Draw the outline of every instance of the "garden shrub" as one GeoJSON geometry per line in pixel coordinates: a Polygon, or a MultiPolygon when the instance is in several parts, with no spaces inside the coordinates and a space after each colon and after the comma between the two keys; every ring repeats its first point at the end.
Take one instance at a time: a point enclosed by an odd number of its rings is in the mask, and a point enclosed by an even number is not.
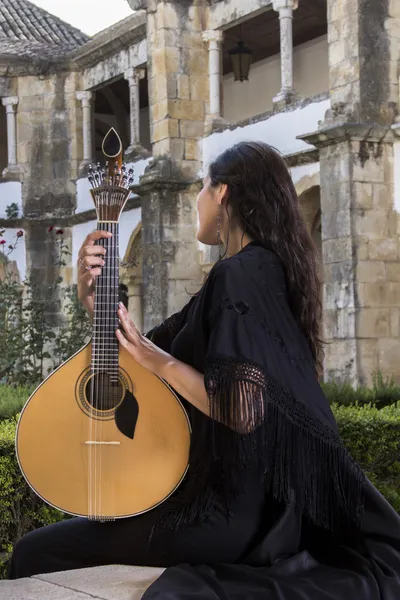
{"type": "MultiPolygon", "coordinates": [[[[369,405],[357,406],[346,406],[334,404],[332,408],[336,418],[343,441],[355,460],[362,468],[368,477],[400,514],[400,403],[380,409],[369,405]]],[[[49,507],[32,492],[20,472],[16,458],[14,446],[16,422],[16,418],[0,422],[0,577],[5,575],[7,562],[13,546],[20,537],[32,529],[67,518],[63,513],[49,507]]]]}

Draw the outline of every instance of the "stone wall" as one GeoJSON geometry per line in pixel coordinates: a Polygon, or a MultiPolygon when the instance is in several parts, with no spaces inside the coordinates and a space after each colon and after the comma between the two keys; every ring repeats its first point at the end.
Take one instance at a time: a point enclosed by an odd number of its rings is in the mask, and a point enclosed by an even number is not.
{"type": "Polygon", "coordinates": [[[398,38],[399,34],[399,3],[395,0],[381,0],[372,2],[368,0],[328,0],[328,27],[330,83],[333,116],[347,121],[364,122],[391,123],[395,115],[398,99],[398,86],[397,67],[399,56],[398,38]]]}
{"type": "Polygon", "coordinates": [[[200,141],[204,134],[204,124],[208,103],[208,52],[201,36],[207,21],[207,3],[194,0],[185,2],[165,2],[149,3],[147,11],[148,75],[149,84],[151,137],[154,160],[141,180],[143,239],[144,328],[149,329],[175,311],[181,308],[188,299],[187,290],[190,283],[202,279],[196,239],[196,194],[199,188],[195,185],[201,166],[201,150],[200,141]]]}
{"type": "Polygon", "coordinates": [[[321,195],[324,279],[324,302],[327,340],[336,340],[326,348],[326,364],[327,376],[362,383],[371,382],[371,375],[379,370],[386,374],[400,376],[398,357],[400,353],[399,307],[400,303],[400,264],[398,252],[398,215],[393,209],[392,143],[353,139],[321,148],[321,195]]]}
{"type": "MultiPolygon", "coordinates": [[[[32,76],[20,77],[18,82],[17,143],[17,154],[21,176],[24,225],[26,233],[27,276],[42,285],[45,293],[46,285],[52,283],[57,274],[55,264],[58,260],[56,236],[48,234],[49,224],[57,225],[57,219],[72,215],[76,204],[76,188],[74,180],[77,176],[79,161],[81,157],[81,139],[82,123],[76,96],[77,74],[58,73],[40,78],[32,76]]],[[[61,304],[49,307],[49,316],[56,324],[61,314],[61,304]]],[[[71,230],[64,227],[64,240],[67,245],[71,245],[71,230]]],[[[71,277],[72,269],[68,266],[63,274],[68,281],[71,277]]]]}
{"type": "Polygon", "coordinates": [[[367,0],[328,0],[328,29],[331,95],[331,108],[317,133],[302,137],[320,148],[320,165],[325,324],[325,336],[330,343],[326,346],[325,377],[350,381],[354,384],[370,383],[374,373],[379,371],[400,381],[400,332],[399,323],[400,289],[399,216],[394,207],[393,138],[391,127],[398,109],[398,87],[395,54],[397,43],[399,10],[387,0],[372,3],[367,0]]]}
{"type": "Polygon", "coordinates": [[[204,123],[208,99],[208,54],[202,38],[202,26],[204,26],[204,8],[200,2],[187,3],[159,2],[154,10],[148,10],[148,61],[150,104],[151,140],[153,144],[153,157],[169,155],[174,161],[179,161],[179,166],[183,174],[190,178],[197,174],[201,161],[199,140],[204,134],[204,123]]]}

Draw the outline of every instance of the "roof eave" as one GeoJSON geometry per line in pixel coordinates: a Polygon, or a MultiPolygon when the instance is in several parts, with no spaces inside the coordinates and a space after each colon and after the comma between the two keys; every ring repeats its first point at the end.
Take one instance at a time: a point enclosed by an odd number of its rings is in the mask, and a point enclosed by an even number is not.
{"type": "Polygon", "coordinates": [[[146,38],[146,21],[147,19],[145,11],[139,11],[116,24],[99,33],[83,45],[67,54],[69,61],[75,66],[81,69],[90,68],[101,60],[106,58],[146,38]]]}

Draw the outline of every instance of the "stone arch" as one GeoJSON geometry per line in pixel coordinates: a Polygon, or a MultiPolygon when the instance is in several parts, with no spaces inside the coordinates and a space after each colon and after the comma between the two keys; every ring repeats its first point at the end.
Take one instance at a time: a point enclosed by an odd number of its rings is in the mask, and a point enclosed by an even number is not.
{"type": "Polygon", "coordinates": [[[320,188],[320,173],[318,172],[311,175],[306,175],[297,181],[295,185],[296,191],[299,198],[306,192],[316,187],[320,188]]]}
{"type": "Polygon", "coordinates": [[[303,191],[299,197],[301,207],[304,218],[318,252],[320,265],[320,271],[322,275],[322,246],[321,221],[320,186],[315,185],[303,191]]]}
{"type": "Polygon", "coordinates": [[[127,287],[128,305],[128,309],[131,316],[139,330],[143,331],[143,292],[142,288],[143,280],[143,263],[142,240],[142,224],[140,221],[132,233],[121,265],[120,278],[120,282],[127,287]]]}

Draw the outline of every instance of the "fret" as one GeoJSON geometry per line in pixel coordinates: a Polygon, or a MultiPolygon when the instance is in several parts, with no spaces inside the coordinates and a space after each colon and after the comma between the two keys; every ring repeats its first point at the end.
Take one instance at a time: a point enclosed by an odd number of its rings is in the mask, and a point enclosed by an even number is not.
{"type": "Polygon", "coordinates": [[[96,281],[94,315],[92,327],[92,351],[91,364],[92,372],[107,372],[110,377],[118,381],[119,363],[119,345],[115,332],[119,325],[117,316],[118,302],[119,270],[119,223],[106,223],[98,223],[98,229],[112,232],[112,238],[100,240],[100,245],[106,249],[105,264],[102,268],[101,274],[96,281]]]}
{"type": "Polygon", "coordinates": [[[119,364],[118,358],[116,359],[109,360],[97,357],[93,357],[96,358],[96,361],[99,362],[112,365],[119,364]]]}

